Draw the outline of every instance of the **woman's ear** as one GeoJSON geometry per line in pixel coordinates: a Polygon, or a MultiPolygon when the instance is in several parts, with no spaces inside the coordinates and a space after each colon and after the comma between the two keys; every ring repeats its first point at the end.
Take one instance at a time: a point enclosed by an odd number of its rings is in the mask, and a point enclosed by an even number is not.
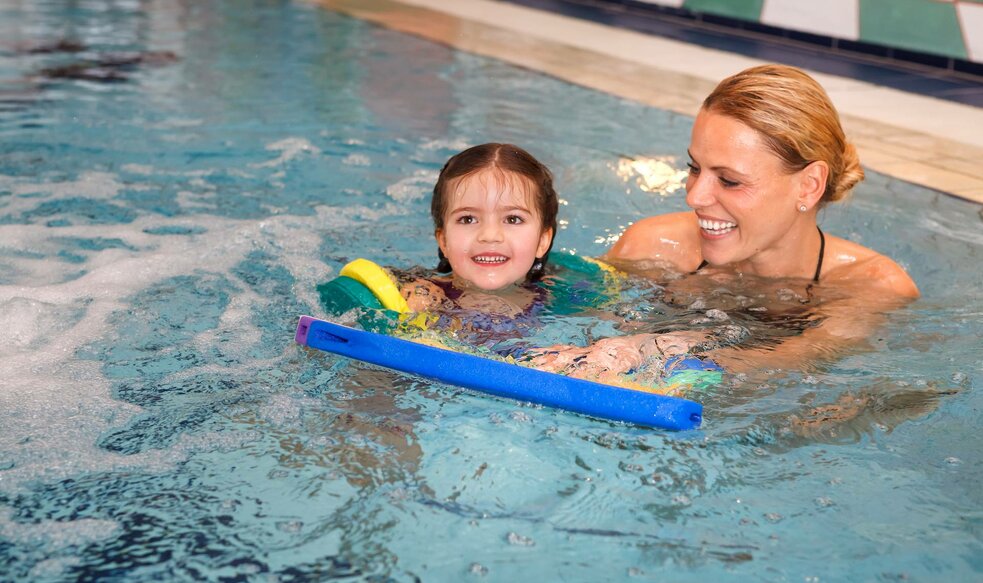
{"type": "Polygon", "coordinates": [[[803,205],[810,209],[819,203],[825,193],[829,174],[829,165],[824,161],[814,161],[807,165],[804,169],[799,172],[799,191],[796,203],[799,207],[803,205]]]}
{"type": "Polygon", "coordinates": [[[547,228],[542,231],[536,253],[536,257],[543,257],[549,250],[551,246],[553,238],[553,228],[547,228]]]}

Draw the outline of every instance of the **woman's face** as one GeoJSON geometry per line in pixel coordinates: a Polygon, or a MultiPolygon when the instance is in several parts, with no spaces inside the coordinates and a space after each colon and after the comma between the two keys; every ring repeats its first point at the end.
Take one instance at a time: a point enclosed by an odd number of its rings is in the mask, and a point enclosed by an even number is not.
{"type": "Polygon", "coordinates": [[[484,290],[501,289],[525,278],[535,259],[546,253],[552,238],[552,230],[543,228],[542,219],[534,203],[533,185],[521,176],[512,176],[498,171],[482,171],[463,179],[460,183],[448,185],[451,191],[444,219],[444,228],[436,233],[438,244],[452,266],[454,275],[484,290]]]}
{"type": "Polygon", "coordinates": [[[783,242],[797,220],[798,173],[787,173],[778,157],[768,149],[761,134],[733,118],[702,109],[694,123],[689,152],[691,159],[689,176],[686,183],[687,204],[694,209],[699,220],[702,256],[709,264],[720,265],[749,260],[754,264],[783,253],[783,242]]]}

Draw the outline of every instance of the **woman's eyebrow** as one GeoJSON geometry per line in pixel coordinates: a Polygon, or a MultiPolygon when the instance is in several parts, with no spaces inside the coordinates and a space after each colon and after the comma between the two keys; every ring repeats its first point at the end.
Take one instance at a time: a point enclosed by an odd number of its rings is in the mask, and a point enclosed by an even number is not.
{"type": "MultiPolygon", "coordinates": [[[[715,171],[725,170],[733,173],[743,177],[747,177],[747,174],[736,169],[732,167],[723,165],[716,166],[710,166],[709,169],[715,171]]],[[[687,154],[692,162],[696,162],[695,158],[689,150],[687,150],[687,154]]]]}

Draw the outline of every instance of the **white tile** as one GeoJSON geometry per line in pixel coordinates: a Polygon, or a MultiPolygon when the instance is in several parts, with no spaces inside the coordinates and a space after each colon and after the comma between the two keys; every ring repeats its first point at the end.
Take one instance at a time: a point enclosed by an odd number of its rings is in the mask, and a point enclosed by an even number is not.
{"type": "MultiPolygon", "coordinates": [[[[569,46],[653,68],[694,78],[714,85],[722,79],[745,68],[764,63],[753,58],[611,27],[512,4],[488,0],[396,0],[400,3],[421,6],[493,27],[503,27],[513,32],[543,41],[569,46]]],[[[963,104],[878,86],[865,81],[810,72],[828,92],[841,115],[851,116],[964,143],[975,147],[983,147],[983,109],[963,104]]],[[[827,0],[826,7],[843,4],[842,0],[827,0]]],[[[705,93],[694,97],[702,101],[705,93]]],[[[764,0],[768,5],[777,0],[764,0]]]]}
{"type": "Polygon", "coordinates": [[[685,0],[638,0],[643,3],[654,4],[671,7],[678,8],[682,7],[685,0]]]}
{"type": "Polygon", "coordinates": [[[977,62],[983,62],[983,5],[979,4],[972,4],[965,2],[961,2],[956,5],[965,43],[970,60],[977,62]]]}
{"type": "Polygon", "coordinates": [[[859,39],[859,0],[764,0],[761,22],[769,25],[844,39],[855,40],[859,39]]]}

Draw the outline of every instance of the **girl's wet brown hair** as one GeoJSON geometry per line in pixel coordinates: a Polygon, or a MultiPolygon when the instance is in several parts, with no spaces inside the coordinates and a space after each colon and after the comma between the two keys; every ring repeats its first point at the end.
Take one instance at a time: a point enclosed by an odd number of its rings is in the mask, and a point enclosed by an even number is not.
{"type": "Polygon", "coordinates": [[[826,188],[820,204],[841,200],[846,197],[854,186],[865,177],[854,145],[847,141],[836,110],[823,87],[809,75],[797,68],[783,65],[764,65],[747,69],[723,80],[703,102],[702,109],[727,116],[737,120],[760,133],[769,147],[783,162],[789,172],[799,171],[815,161],[825,161],[829,167],[826,188]]]}
{"type": "MultiPolygon", "coordinates": [[[[431,213],[436,232],[443,229],[450,196],[461,180],[485,170],[496,170],[504,174],[521,177],[533,187],[534,203],[544,229],[550,229],[552,234],[550,245],[543,257],[537,258],[528,274],[528,279],[537,279],[542,276],[557,229],[558,197],[553,185],[553,177],[549,169],[525,150],[512,144],[487,143],[466,149],[450,158],[443,167],[434,188],[431,203],[431,213]]],[[[443,253],[438,249],[438,272],[445,273],[453,270],[443,253]]]]}

